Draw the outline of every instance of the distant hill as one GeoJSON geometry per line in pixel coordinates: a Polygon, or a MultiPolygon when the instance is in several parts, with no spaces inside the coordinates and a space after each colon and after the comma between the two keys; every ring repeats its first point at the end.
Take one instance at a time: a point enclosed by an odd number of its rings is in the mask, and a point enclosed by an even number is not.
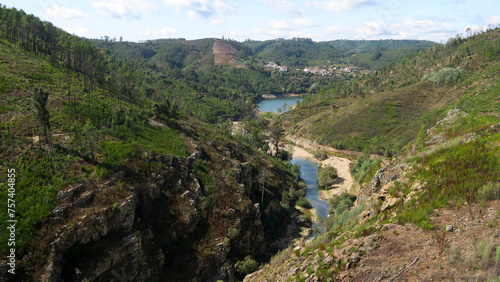
{"type": "Polygon", "coordinates": [[[374,52],[380,49],[394,50],[406,48],[428,48],[438,43],[426,40],[398,40],[389,39],[385,40],[337,40],[324,42],[336,48],[350,50],[357,52],[374,52]]]}
{"type": "Polygon", "coordinates": [[[280,64],[295,68],[301,68],[309,66],[327,64],[337,61],[341,58],[345,57],[348,53],[327,44],[323,43],[314,42],[310,39],[304,38],[296,38],[292,39],[279,39],[263,41],[245,41],[244,44],[248,46],[254,52],[254,56],[265,61],[275,61],[280,64]]]}
{"type": "Polygon", "coordinates": [[[253,51],[255,57],[265,61],[274,61],[292,68],[298,68],[337,64],[343,64],[361,67],[365,69],[372,69],[376,70],[381,69],[387,66],[391,63],[400,61],[406,54],[418,52],[421,48],[427,48],[437,43],[436,42],[417,40],[340,40],[320,42],[315,42],[310,39],[304,38],[295,38],[291,39],[279,39],[263,41],[256,41],[248,40],[243,43],[253,51]]]}
{"type": "MultiPolygon", "coordinates": [[[[485,120],[496,116],[488,114],[499,108],[498,99],[498,73],[500,53],[499,28],[470,38],[451,38],[446,45],[436,44],[415,54],[408,54],[400,61],[372,74],[356,78],[348,82],[333,82],[320,86],[317,95],[312,95],[298,107],[299,111],[294,111],[285,114],[290,122],[295,124],[295,130],[300,134],[337,147],[361,150],[368,148],[377,153],[390,155],[415,138],[421,127],[428,127],[444,115],[447,110],[457,107],[466,112],[475,112],[486,115],[485,120]],[[464,98],[472,93],[482,93],[476,97],[464,98]],[[337,106],[332,110],[332,104],[337,106]]],[[[361,53],[351,58],[362,57],[361,53]]]]}

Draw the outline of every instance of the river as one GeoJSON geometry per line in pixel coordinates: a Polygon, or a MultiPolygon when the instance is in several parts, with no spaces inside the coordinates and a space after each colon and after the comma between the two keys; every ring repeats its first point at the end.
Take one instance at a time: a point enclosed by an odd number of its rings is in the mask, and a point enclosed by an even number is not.
{"type": "Polygon", "coordinates": [[[320,193],[317,180],[317,174],[318,168],[317,163],[309,160],[297,158],[293,158],[291,163],[300,165],[301,169],[301,177],[305,182],[307,186],[306,197],[317,212],[317,214],[323,218],[326,218],[328,211],[328,206],[327,202],[320,197],[320,193]]]}
{"type": "Polygon", "coordinates": [[[266,112],[271,112],[278,113],[278,109],[281,109],[281,112],[285,112],[288,111],[290,106],[294,105],[299,101],[303,101],[303,99],[297,96],[293,96],[291,97],[278,97],[274,98],[264,99],[257,103],[258,109],[259,111],[266,112]]]}

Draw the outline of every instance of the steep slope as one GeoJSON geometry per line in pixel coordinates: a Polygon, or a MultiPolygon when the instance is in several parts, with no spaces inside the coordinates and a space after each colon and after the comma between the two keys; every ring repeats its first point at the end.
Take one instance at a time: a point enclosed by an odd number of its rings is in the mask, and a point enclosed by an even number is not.
{"type": "MultiPolygon", "coordinates": [[[[495,281],[500,274],[500,254],[498,232],[500,228],[500,127],[499,98],[499,28],[458,42],[451,40],[446,47],[450,52],[434,58],[436,65],[427,69],[430,75],[399,81],[400,86],[386,92],[376,92],[364,98],[336,100],[341,109],[329,108],[322,113],[315,113],[324,106],[317,102],[312,117],[321,116],[323,124],[340,109],[346,117],[342,122],[367,116],[364,112],[383,112],[375,108],[388,103],[376,103],[379,96],[383,99],[390,95],[401,98],[404,92],[411,90],[411,96],[432,96],[427,87],[439,92],[443,96],[427,105],[428,109],[418,111],[436,111],[444,114],[421,127],[405,146],[388,162],[375,164],[381,168],[373,171],[368,181],[363,181],[354,206],[349,208],[340,197],[330,200],[330,215],[323,223],[326,232],[314,238],[299,242],[272,258],[270,264],[246,277],[244,281],[327,281],[331,280],[350,281],[373,281],[472,280],[495,281]],[[461,61],[460,55],[466,56],[466,63],[457,67],[473,70],[448,84],[434,85],[456,71],[444,70],[441,62],[461,61]],[[404,85],[413,79],[413,84],[404,85]]],[[[362,121],[366,125],[343,129],[345,135],[357,130],[378,134],[378,143],[374,142],[356,162],[353,173],[358,173],[358,163],[365,165],[369,150],[377,151],[376,145],[392,143],[398,137],[383,124],[373,124],[368,118],[362,121]]],[[[387,75],[402,78],[403,65],[395,65],[387,75]]],[[[415,58],[417,62],[424,62],[427,54],[424,52],[415,58]]],[[[402,110],[413,111],[414,103],[407,103],[402,110]]],[[[308,105],[304,103],[301,114],[307,118],[308,105]]],[[[410,125],[406,115],[398,124],[410,125]]],[[[358,82],[368,83],[369,78],[358,82]]],[[[375,116],[385,121],[386,117],[375,116]]]]}
{"type": "Polygon", "coordinates": [[[450,109],[456,104],[466,112],[472,111],[489,116],[498,108],[498,101],[495,94],[498,87],[497,74],[500,43],[499,38],[500,30],[496,29],[469,39],[453,38],[445,45],[436,45],[429,49],[421,51],[417,56],[408,56],[401,62],[376,73],[357,78],[347,83],[330,83],[321,87],[317,95],[312,95],[294,111],[285,114],[287,125],[291,126],[297,134],[305,135],[320,142],[325,142],[334,147],[361,150],[369,147],[371,152],[390,155],[415,138],[421,127],[429,128],[450,109]],[[467,103],[468,97],[477,92],[484,93],[482,99],[492,102],[479,105],[467,103]]]}
{"type": "Polygon", "coordinates": [[[232,63],[234,63],[237,58],[238,50],[228,44],[216,39],[213,44],[213,48],[214,62],[215,65],[226,65],[232,63]]]}
{"type": "MultiPolygon", "coordinates": [[[[43,23],[49,32],[54,32],[54,49],[44,41],[25,41],[31,37],[29,25],[21,29],[25,34],[2,30],[0,42],[1,77],[0,100],[0,171],[15,169],[15,192],[9,192],[8,181],[3,177],[0,185],[0,201],[14,203],[12,216],[16,219],[14,276],[7,272],[8,265],[2,260],[2,280],[17,281],[72,281],[76,280],[107,281],[194,280],[222,279],[234,281],[243,274],[234,265],[249,256],[252,261],[262,261],[287,244],[287,240],[299,235],[295,220],[299,213],[294,208],[295,192],[303,189],[296,182],[289,163],[271,158],[228,133],[180,113],[176,103],[161,97],[134,96],[133,92],[141,93],[144,89],[138,85],[118,83],[112,59],[88,42],[43,23]],[[111,63],[107,67],[101,66],[103,62],[111,63]]],[[[2,8],[1,15],[19,20],[29,16],[36,25],[42,23],[20,11],[2,8]]],[[[0,237],[0,250],[4,259],[11,252],[5,235],[0,237]]],[[[1,230],[7,230],[8,213],[0,213],[1,230]]],[[[121,79],[131,73],[123,70],[121,79]]]]}

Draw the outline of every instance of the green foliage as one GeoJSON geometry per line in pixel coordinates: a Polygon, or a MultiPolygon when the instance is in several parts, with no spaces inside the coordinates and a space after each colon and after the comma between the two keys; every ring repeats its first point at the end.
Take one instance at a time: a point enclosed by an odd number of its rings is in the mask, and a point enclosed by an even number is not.
{"type": "Polygon", "coordinates": [[[373,158],[370,158],[365,155],[360,155],[351,169],[351,172],[356,180],[361,184],[366,182],[372,179],[376,172],[380,167],[380,163],[381,159],[377,157],[373,158]]]}
{"type": "Polygon", "coordinates": [[[303,208],[308,209],[312,208],[312,206],[308,200],[304,197],[302,197],[296,202],[296,206],[297,205],[303,208]]]}
{"type": "Polygon", "coordinates": [[[402,207],[403,210],[398,218],[402,222],[412,222],[421,226],[425,229],[433,229],[429,218],[433,211],[449,205],[461,205],[465,202],[471,203],[477,200],[485,200],[496,196],[498,188],[495,184],[500,182],[500,161],[498,157],[500,153],[500,148],[494,145],[500,138],[499,134],[495,134],[476,139],[475,141],[452,147],[444,148],[432,154],[427,155],[420,159],[416,174],[421,183],[427,183],[424,187],[426,192],[419,198],[418,202],[414,200],[402,207]]]}
{"type": "Polygon", "coordinates": [[[425,81],[430,81],[439,84],[451,84],[457,82],[460,78],[460,77],[464,75],[465,71],[461,69],[457,69],[448,67],[449,68],[445,68],[431,72],[423,76],[422,80],[425,81]]]}
{"type": "Polygon", "coordinates": [[[317,174],[318,180],[318,184],[321,189],[327,189],[327,190],[334,184],[336,179],[338,176],[337,170],[333,167],[329,166],[324,166],[326,167],[319,167],[318,170],[317,174]]]}
{"type": "Polygon", "coordinates": [[[353,204],[357,197],[346,192],[341,193],[343,194],[336,194],[331,197],[328,201],[329,206],[330,214],[340,215],[345,211],[351,208],[354,204],[353,204]]]}
{"type": "MultiPolygon", "coordinates": [[[[22,156],[16,160],[11,160],[8,167],[16,169],[16,192],[14,198],[16,205],[16,249],[19,248],[19,254],[23,254],[38,242],[38,233],[39,227],[55,206],[56,200],[55,196],[58,191],[67,185],[76,183],[78,180],[75,174],[78,159],[68,156],[64,154],[48,152],[42,149],[34,149],[28,154],[22,156]]],[[[5,180],[0,186],[0,200],[7,204],[8,194],[7,183],[5,180]]],[[[8,247],[6,236],[0,236],[0,252],[4,254],[8,247]]],[[[7,212],[0,213],[1,227],[5,230],[7,212]]]]}
{"type": "Polygon", "coordinates": [[[114,212],[118,212],[122,209],[121,208],[119,203],[114,203],[112,207],[112,211],[114,212]]]}
{"type": "Polygon", "coordinates": [[[479,199],[484,201],[493,200],[498,200],[500,197],[500,183],[499,183],[490,182],[482,186],[478,192],[478,197],[479,199]]]}
{"type": "Polygon", "coordinates": [[[480,241],[479,242],[477,248],[477,255],[483,262],[487,261],[494,255],[493,250],[493,242],[491,238],[485,238],[480,241]]]}
{"type": "Polygon", "coordinates": [[[417,135],[415,142],[416,148],[420,151],[422,151],[423,150],[425,146],[426,130],[424,125],[422,125],[417,135]]]}
{"type": "Polygon", "coordinates": [[[243,43],[250,47],[257,57],[261,58],[265,61],[275,61],[290,68],[301,68],[314,65],[323,64],[331,59],[340,57],[344,54],[338,49],[325,43],[316,43],[307,38],[294,38],[292,39],[281,39],[262,41],[247,41],[243,43]]]}
{"type": "Polygon", "coordinates": [[[244,259],[235,263],[234,267],[239,277],[243,277],[249,274],[258,270],[259,268],[259,264],[251,257],[253,256],[246,256],[244,259]]]}
{"type": "Polygon", "coordinates": [[[302,197],[303,197],[307,194],[306,193],[305,189],[298,189],[300,190],[291,189],[286,195],[287,199],[291,201],[296,201],[302,197]]]}
{"type": "Polygon", "coordinates": [[[301,166],[297,164],[295,164],[291,166],[291,172],[296,182],[299,182],[301,178],[301,166]]]}
{"type": "Polygon", "coordinates": [[[46,92],[39,88],[36,88],[33,95],[34,104],[36,111],[36,116],[40,124],[40,128],[41,134],[44,138],[45,142],[48,144],[51,136],[50,131],[50,113],[46,107],[49,94],[50,93],[46,92]]]}
{"type": "MultiPolygon", "coordinates": [[[[9,77],[3,75],[1,76],[0,77],[0,94],[6,93],[11,91],[15,89],[15,85],[9,77]]],[[[0,112],[1,114],[1,110],[0,112]]]]}
{"type": "Polygon", "coordinates": [[[236,238],[239,234],[239,232],[237,228],[231,227],[227,230],[227,237],[231,239],[232,239],[236,238]]]}

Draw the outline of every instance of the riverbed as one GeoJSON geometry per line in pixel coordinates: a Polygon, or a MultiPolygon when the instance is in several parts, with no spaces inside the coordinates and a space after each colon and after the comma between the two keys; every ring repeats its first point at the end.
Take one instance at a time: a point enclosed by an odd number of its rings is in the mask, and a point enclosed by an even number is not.
{"type": "MultiPolygon", "coordinates": [[[[292,160],[292,164],[299,164],[301,167],[301,176],[306,183],[307,188],[306,193],[306,197],[314,208],[316,214],[323,218],[327,217],[328,211],[328,206],[327,201],[335,194],[339,194],[345,191],[350,192],[356,191],[356,186],[350,173],[350,169],[351,161],[345,158],[332,156],[321,162],[315,158],[312,154],[307,151],[304,147],[310,150],[318,150],[313,142],[307,142],[298,146],[300,142],[296,137],[288,136],[287,138],[297,145],[293,147],[292,160]],[[327,191],[319,189],[317,182],[317,175],[318,165],[325,166],[331,166],[336,168],[339,176],[330,190],[327,191]],[[309,146],[302,146],[307,144],[309,146]]],[[[322,148],[331,151],[336,149],[328,147],[322,148]]]]}

